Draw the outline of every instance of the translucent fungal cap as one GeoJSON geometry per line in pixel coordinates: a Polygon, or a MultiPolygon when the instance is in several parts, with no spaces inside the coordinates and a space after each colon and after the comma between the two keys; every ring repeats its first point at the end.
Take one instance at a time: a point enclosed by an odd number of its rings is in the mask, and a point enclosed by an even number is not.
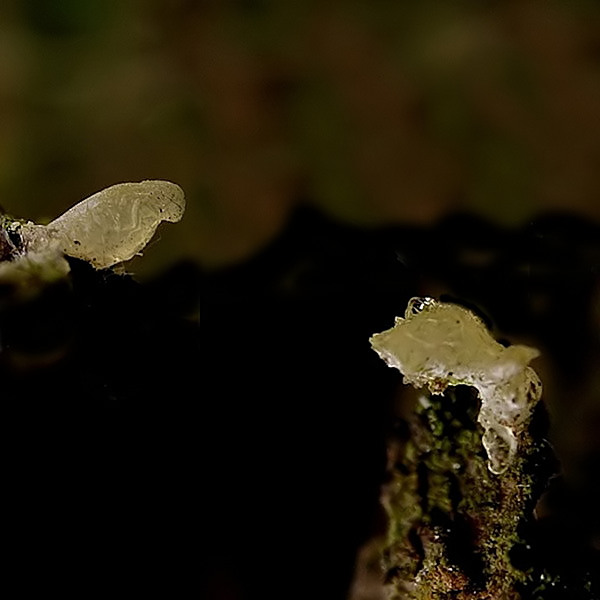
{"type": "Polygon", "coordinates": [[[103,269],[131,259],[145,247],[162,221],[177,222],[182,218],[185,208],[184,191],[177,185],[167,181],[150,180],[137,183],[121,183],[105,189],[81,201],[49,224],[45,226],[30,223],[21,228],[28,252],[43,252],[53,248],[69,256],[90,262],[96,269],[103,269]]]}
{"type": "Polygon", "coordinates": [[[528,419],[532,408],[541,395],[541,385],[534,371],[527,364],[540,353],[536,349],[519,345],[505,347],[494,340],[481,320],[468,310],[458,305],[438,302],[430,298],[414,298],[409,302],[404,318],[397,317],[393,328],[372,336],[370,340],[372,347],[388,365],[401,370],[405,382],[417,387],[427,386],[431,392],[441,394],[448,386],[467,385],[475,387],[479,393],[481,405],[478,421],[484,429],[483,444],[488,455],[488,466],[493,473],[500,474],[513,462],[517,448],[516,434],[528,419]]]}

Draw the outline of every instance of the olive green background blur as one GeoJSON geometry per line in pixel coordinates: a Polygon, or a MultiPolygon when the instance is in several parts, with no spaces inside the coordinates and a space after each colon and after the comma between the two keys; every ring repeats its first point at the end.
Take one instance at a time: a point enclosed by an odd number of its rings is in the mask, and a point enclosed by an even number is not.
{"type": "Polygon", "coordinates": [[[186,0],[12,0],[0,4],[0,205],[12,215],[43,222],[50,220],[81,199],[116,182],[156,178],[174,180],[186,190],[189,211],[180,225],[162,227],[160,245],[149,248],[134,270],[157,269],[187,255],[210,267],[242,260],[278,233],[293,206],[308,202],[341,219],[367,225],[399,222],[426,224],[454,210],[470,211],[506,225],[519,225],[540,212],[565,208],[598,220],[600,216],[600,3],[591,0],[439,1],[232,1],[206,2],[186,0]]]}

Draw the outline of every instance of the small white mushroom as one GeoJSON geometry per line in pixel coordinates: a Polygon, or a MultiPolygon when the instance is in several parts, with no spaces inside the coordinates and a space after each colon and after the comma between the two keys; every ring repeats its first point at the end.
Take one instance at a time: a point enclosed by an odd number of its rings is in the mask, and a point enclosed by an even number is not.
{"type": "Polygon", "coordinates": [[[148,180],[137,183],[120,183],[105,189],[83,200],[46,226],[30,223],[23,226],[21,232],[28,252],[36,253],[45,251],[53,248],[69,256],[90,262],[96,269],[104,269],[128,260],[140,253],[150,240],[161,221],[177,222],[182,218],[185,208],[184,191],[174,183],[157,180],[148,180]]]}
{"type": "Polygon", "coordinates": [[[528,363],[540,353],[536,349],[519,345],[505,347],[494,340],[481,320],[468,310],[454,304],[438,302],[429,298],[414,298],[409,302],[404,318],[397,317],[394,328],[372,336],[370,340],[372,347],[389,366],[397,368],[403,373],[405,382],[417,387],[427,386],[431,392],[441,394],[448,386],[467,385],[477,388],[481,401],[478,419],[484,430],[482,442],[487,452],[489,469],[496,474],[502,473],[514,460],[517,450],[517,432],[524,426],[541,394],[541,385],[537,376],[528,363]]]}

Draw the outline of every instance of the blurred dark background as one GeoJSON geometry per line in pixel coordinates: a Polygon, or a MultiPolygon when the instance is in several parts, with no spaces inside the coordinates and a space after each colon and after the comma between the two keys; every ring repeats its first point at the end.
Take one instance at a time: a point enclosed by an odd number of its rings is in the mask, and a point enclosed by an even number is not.
{"type": "Polygon", "coordinates": [[[305,201],[344,221],[370,225],[394,222],[428,223],[454,209],[466,210],[504,224],[520,224],[542,211],[564,207],[591,218],[600,216],[600,8],[593,0],[557,1],[365,2],[357,1],[317,2],[153,0],[9,0],[0,7],[0,204],[15,215],[36,220],[51,219],[81,199],[113,183],[159,177],[174,180],[186,190],[190,208],[178,232],[164,231],[160,252],[150,252],[138,270],[149,270],[184,254],[212,266],[242,259],[276,235],[293,206],[305,201]]]}
{"type": "MultiPolygon", "coordinates": [[[[386,441],[393,433],[403,396],[400,375],[386,368],[369,348],[368,336],[389,327],[412,295],[428,294],[468,304],[486,318],[498,338],[540,347],[543,356],[533,365],[541,375],[552,424],[550,435],[567,476],[539,513],[547,520],[528,564],[566,572],[574,582],[599,551],[598,478],[600,426],[600,6],[593,1],[379,2],[204,2],[188,0],[15,0],[0,7],[0,205],[14,216],[47,222],[83,198],[116,182],[156,178],[173,180],[185,189],[189,207],[181,224],[161,228],[158,242],[126,267],[144,285],[73,262],[72,280],[24,303],[0,285],[0,365],[10,445],[8,542],[23,582],[46,589],[65,589],[79,597],[99,588],[112,589],[125,577],[128,589],[172,595],[190,588],[208,600],[347,598],[358,548],[383,528],[378,499],[386,465],[386,441]]],[[[354,585],[353,600],[379,599],[380,588],[354,585]]]]}

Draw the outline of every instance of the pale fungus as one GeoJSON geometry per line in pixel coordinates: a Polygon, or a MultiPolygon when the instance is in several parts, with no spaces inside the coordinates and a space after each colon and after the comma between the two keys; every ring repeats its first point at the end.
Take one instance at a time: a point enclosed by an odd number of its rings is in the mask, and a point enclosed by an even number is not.
{"type": "Polygon", "coordinates": [[[104,269],[129,260],[142,251],[154,234],[161,221],[177,222],[182,218],[185,207],[185,201],[182,189],[174,183],[157,180],[149,180],[136,183],[120,183],[105,189],[81,201],[46,226],[32,223],[22,224],[19,231],[26,253],[36,254],[56,250],[66,255],[89,262],[97,269],[104,269]]]}
{"type": "Polygon", "coordinates": [[[493,339],[483,322],[470,311],[458,305],[439,302],[429,298],[414,298],[409,302],[404,318],[397,317],[393,328],[372,336],[370,340],[373,348],[387,364],[402,371],[405,382],[417,388],[427,386],[432,393],[442,394],[448,386],[467,385],[477,389],[481,402],[478,421],[483,428],[482,442],[488,457],[488,467],[495,475],[504,472],[513,461],[517,451],[517,433],[526,423],[541,394],[541,384],[534,370],[527,364],[540,353],[536,349],[520,345],[505,347],[493,339]]]}

